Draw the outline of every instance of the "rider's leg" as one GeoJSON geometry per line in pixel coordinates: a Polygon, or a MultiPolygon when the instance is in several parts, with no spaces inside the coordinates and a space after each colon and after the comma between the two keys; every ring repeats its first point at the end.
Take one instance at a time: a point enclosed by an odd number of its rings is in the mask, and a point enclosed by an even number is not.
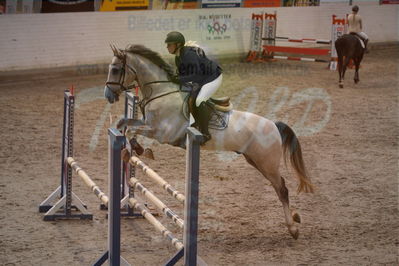
{"type": "Polygon", "coordinates": [[[202,102],[198,108],[195,104],[198,93],[198,91],[193,91],[190,95],[189,99],[188,100],[189,110],[193,117],[194,117],[195,121],[191,126],[198,128],[200,130],[204,137],[204,143],[211,138],[211,137],[208,130],[208,125],[211,113],[207,106],[205,102],[202,102]]]}
{"type": "Polygon", "coordinates": [[[365,51],[368,52],[368,48],[367,45],[369,41],[367,34],[363,32],[359,32],[358,35],[361,36],[362,40],[363,39],[365,47],[365,51]]]}
{"type": "Polygon", "coordinates": [[[209,132],[208,127],[209,121],[211,117],[211,111],[209,107],[207,106],[206,102],[202,102],[199,107],[195,108],[197,109],[196,112],[197,115],[196,120],[199,126],[199,129],[203,135],[204,139],[204,143],[205,142],[211,139],[211,136],[209,132]]]}
{"type": "Polygon", "coordinates": [[[196,113],[195,100],[197,96],[198,92],[192,91],[190,94],[188,101],[188,106],[189,112],[194,118],[194,122],[192,123],[190,118],[190,126],[195,127],[197,127],[197,119],[194,117],[196,117],[196,113]]]}
{"type": "Polygon", "coordinates": [[[203,85],[196,99],[196,106],[199,107],[201,103],[207,101],[216,91],[220,86],[222,84],[222,80],[223,78],[221,73],[216,79],[210,82],[203,85]]]}
{"type": "Polygon", "coordinates": [[[194,117],[195,121],[191,126],[197,127],[201,132],[204,135],[205,141],[209,140],[211,137],[208,130],[208,125],[211,114],[208,108],[205,103],[207,99],[209,99],[211,95],[215,92],[220,85],[222,80],[222,74],[218,78],[204,85],[202,88],[194,89],[191,91],[190,96],[188,100],[188,104],[189,110],[193,117],[194,117]]]}
{"type": "Polygon", "coordinates": [[[197,98],[196,96],[195,103],[196,109],[193,114],[197,124],[198,124],[199,128],[205,139],[205,142],[211,138],[208,128],[209,121],[211,117],[211,111],[206,104],[206,101],[209,99],[222,83],[222,73],[216,79],[204,85],[199,92],[197,98]]]}

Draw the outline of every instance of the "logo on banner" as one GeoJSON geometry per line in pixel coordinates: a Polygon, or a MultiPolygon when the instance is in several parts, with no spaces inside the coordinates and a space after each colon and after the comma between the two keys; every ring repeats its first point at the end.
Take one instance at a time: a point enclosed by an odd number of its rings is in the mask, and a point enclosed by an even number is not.
{"type": "Polygon", "coordinates": [[[200,29],[202,33],[202,39],[207,41],[212,40],[228,40],[232,38],[230,29],[231,21],[231,14],[223,14],[217,15],[212,14],[208,15],[199,15],[199,23],[200,29]]]}

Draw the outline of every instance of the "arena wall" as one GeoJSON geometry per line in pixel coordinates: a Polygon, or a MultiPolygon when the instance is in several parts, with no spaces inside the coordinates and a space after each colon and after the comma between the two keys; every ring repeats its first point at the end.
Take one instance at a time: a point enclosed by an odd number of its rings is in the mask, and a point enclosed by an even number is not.
{"type": "MultiPolygon", "coordinates": [[[[250,34],[251,14],[264,12],[271,13],[277,10],[278,18],[277,35],[298,38],[307,38],[330,39],[332,14],[343,17],[350,12],[350,6],[343,3],[337,3],[314,7],[249,8],[235,8],[180,10],[139,11],[125,12],[92,12],[70,13],[32,14],[12,14],[0,16],[0,48],[1,54],[0,71],[62,67],[92,64],[100,64],[109,63],[112,55],[109,45],[114,43],[117,47],[124,48],[129,44],[142,44],[168,57],[164,42],[165,35],[170,31],[174,30],[181,31],[188,39],[197,41],[207,52],[211,57],[243,54],[248,51],[250,34]],[[208,28],[212,21],[215,15],[220,27],[208,28]]],[[[369,35],[371,42],[399,42],[398,21],[399,5],[381,5],[369,4],[360,5],[360,13],[363,18],[365,32],[369,35]]]]}

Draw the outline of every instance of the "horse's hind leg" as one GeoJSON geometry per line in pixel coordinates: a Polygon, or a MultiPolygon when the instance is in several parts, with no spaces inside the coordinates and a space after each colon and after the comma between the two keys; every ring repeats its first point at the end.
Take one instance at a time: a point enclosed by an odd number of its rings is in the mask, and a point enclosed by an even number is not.
{"type": "Polygon", "coordinates": [[[346,56],[343,63],[342,72],[342,80],[344,80],[346,70],[351,58],[350,56],[346,56]]]}
{"type": "Polygon", "coordinates": [[[266,176],[271,183],[277,194],[279,198],[282,203],[287,226],[290,233],[294,239],[297,239],[299,235],[299,231],[297,227],[294,223],[294,221],[299,223],[300,219],[299,214],[295,212],[291,212],[290,208],[289,207],[289,193],[287,188],[285,184],[284,178],[279,175],[280,174],[270,175],[270,174],[266,176]]]}
{"type": "Polygon", "coordinates": [[[355,70],[354,81],[356,85],[360,80],[359,79],[359,74],[358,72],[360,67],[360,63],[361,59],[360,61],[358,57],[357,59],[354,59],[355,66],[355,70]]]}
{"type": "Polygon", "coordinates": [[[339,81],[339,87],[342,88],[343,88],[344,85],[343,84],[342,72],[343,66],[343,57],[340,53],[338,56],[338,65],[339,81]]]}
{"type": "Polygon", "coordinates": [[[284,180],[280,175],[277,169],[274,174],[265,174],[265,172],[262,168],[263,165],[258,165],[248,156],[244,154],[244,156],[249,164],[256,168],[258,170],[270,181],[278,196],[283,205],[283,209],[287,226],[290,233],[294,239],[297,239],[299,235],[299,229],[295,226],[294,221],[300,223],[300,215],[296,212],[291,212],[289,205],[289,193],[284,180]]]}

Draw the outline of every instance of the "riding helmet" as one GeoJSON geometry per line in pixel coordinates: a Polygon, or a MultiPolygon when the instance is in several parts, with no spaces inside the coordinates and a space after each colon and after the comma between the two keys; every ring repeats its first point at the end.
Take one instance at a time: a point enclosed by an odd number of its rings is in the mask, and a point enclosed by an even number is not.
{"type": "Polygon", "coordinates": [[[354,12],[358,12],[359,11],[359,7],[356,5],[352,7],[352,11],[354,12]]]}
{"type": "Polygon", "coordinates": [[[169,33],[168,33],[166,38],[165,43],[181,43],[183,45],[185,44],[185,40],[184,36],[180,32],[174,31],[169,33]]]}

